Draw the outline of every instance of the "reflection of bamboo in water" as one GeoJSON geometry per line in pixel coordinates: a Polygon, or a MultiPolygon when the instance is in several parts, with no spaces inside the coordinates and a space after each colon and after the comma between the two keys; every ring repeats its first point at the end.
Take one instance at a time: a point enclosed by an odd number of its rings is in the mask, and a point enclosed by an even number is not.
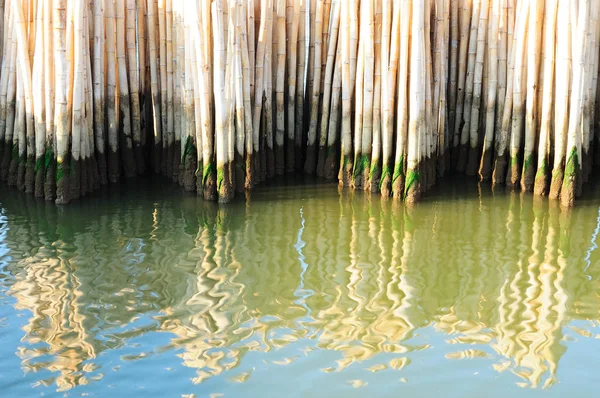
{"type": "Polygon", "coordinates": [[[33,315],[23,329],[27,336],[25,340],[29,345],[42,341],[49,347],[40,351],[35,348],[22,347],[20,350],[23,361],[22,365],[25,369],[36,371],[46,367],[51,371],[60,373],[56,380],[59,391],[67,390],[84,382],[84,361],[95,357],[96,353],[93,343],[85,325],[86,320],[80,298],[83,294],[81,290],[81,282],[72,272],[68,263],[60,260],[49,261],[33,258],[26,258],[27,269],[22,278],[15,283],[9,292],[17,299],[16,309],[28,309],[33,315]],[[51,364],[38,363],[37,358],[49,354],[53,356],[51,364]]]}
{"type": "MultiPolygon", "coordinates": [[[[300,284],[296,250],[292,246],[297,238],[298,224],[297,201],[253,202],[241,219],[232,206],[218,211],[210,206],[197,212],[198,201],[185,212],[171,202],[115,207],[111,213],[87,218],[85,226],[69,222],[77,212],[66,211],[58,215],[61,228],[49,234],[44,227],[22,220],[47,219],[58,212],[35,215],[36,202],[19,204],[21,215],[6,233],[15,259],[24,253],[30,258],[15,266],[18,283],[11,292],[24,307],[39,313],[36,292],[19,293],[22,286],[44,283],[43,292],[57,302],[71,299],[68,305],[57,305],[53,311],[90,334],[82,337],[97,352],[107,348],[90,330],[99,315],[110,325],[126,325],[133,317],[109,306],[134,307],[135,315],[147,314],[159,322],[155,329],[175,335],[168,348],[183,347],[182,364],[198,369],[197,382],[218,374],[223,375],[242,361],[247,351],[269,352],[268,359],[305,334],[318,340],[317,348],[341,354],[338,370],[389,351],[398,354],[420,348],[409,345],[413,330],[429,325],[450,335],[447,343],[490,345],[502,359],[494,366],[499,371],[506,369],[524,378],[524,386],[547,386],[555,381],[557,364],[563,352],[561,329],[571,316],[592,319],[593,283],[583,278],[580,248],[591,226],[584,211],[558,215],[557,209],[534,208],[513,194],[508,215],[502,206],[486,208],[485,200],[478,204],[465,199],[408,212],[396,203],[383,204],[381,213],[373,210],[378,204],[362,198],[363,193],[342,194],[336,209],[310,197],[312,192],[304,192],[307,224],[303,232],[309,266],[303,287],[316,293],[304,301],[310,310],[300,308],[295,290],[300,284]],[[473,231],[470,243],[481,253],[466,258],[447,241],[441,239],[443,231],[463,236],[467,230],[473,231]],[[92,318],[69,318],[72,306],[94,308],[92,318]],[[42,258],[57,256],[67,264],[57,273],[58,265],[37,262],[42,258]],[[99,297],[109,297],[111,292],[119,292],[120,298],[108,298],[104,308],[93,307],[99,297]],[[67,242],[58,246],[56,255],[47,251],[53,241],[67,242]],[[96,259],[92,266],[82,264],[87,257],[96,259]],[[72,298],[72,285],[76,286],[78,297],[72,298]],[[53,274],[40,278],[33,271],[53,274]],[[279,261],[273,263],[273,255],[279,253],[279,261]]],[[[29,325],[24,345],[38,337],[56,344],[56,332],[39,323],[29,325]]],[[[139,330],[133,325],[113,334],[118,345],[151,329],[139,330]]],[[[465,358],[486,354],[476,346],[447,356],[465,358]]],[[[52,353],[59,363],[67,353],[52,353]]],[[[78,350],[79,358],[87,359],[91,354],[78,350]]]]}

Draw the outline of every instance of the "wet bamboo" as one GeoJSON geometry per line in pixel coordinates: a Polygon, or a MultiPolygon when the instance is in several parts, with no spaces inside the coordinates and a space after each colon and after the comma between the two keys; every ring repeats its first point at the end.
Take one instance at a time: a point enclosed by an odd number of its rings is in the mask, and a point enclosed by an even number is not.
{"type": "Polygon", "coordinates": [[[242,5],[241,0],[234,1],[235,13],[235,24],[236,38],[234,50],[234,55],[233,80],[235,95],[235,151],[234,160],[235,186],[237,192],[242,193],[245,191],[245,180],[246,182],[244,157],[246,144],[245,137],[247,133],[245,129],[246,126],[244,108],[245,104],[244,95],[244,82],[243,73],[248,73],[248,69],[244,70],[242,64],[242,45],[241,41],[242,33],[242,25],[245,25],[246,16],[242,5]]]}
{"type": "MultiPolygon", "coordinates": [[[[44,197],[44,178],[45,172],[44,161],[46,137],[46,113],[44,98],[45,87],[44,76],[44,42],[47,40],[43,34],[36,34],[35,39],[35,55],[32,70],[32,86],[33,104],[35,127],[35,149],[34,190],[36,197],[44,197]]],[[[43,29],[43,18],[46,4],[42,1],[38,1],[36,11],[36,29],[43,29]]]]}
{"type": "Polygon", "coordinates": [[[44,196],[46,200],[54,200],[55,196],[56,180],[56,146],[54,116],[55,94],[54,42],[53,33],[53,0],[44,0],[45,11],[43,19],[44,51],[44,81],[46,89],[44,95],[46,121],[46,132],[44,168],[44,196]]]}
{"type": "MultiPolygon", "coordinates": [[[[243,80],[243,109],[244,113],[245,147],[245,159],[243,167],[245,168],[245,175],[244,188],[248,190],[252,189],[254,176],[252,175],[253,171],[252,164],[249,160],[247,153],[253,152],[253,123],[252,116],[253,112],[252,105],[251,82],[253,75],[250,71],[251,67],[248,39],[249,34],[246,26],[242,24],[240,33],[241,35],[240,41],[241,49],[241,61],[243,80]]],[[[246,7],[246,3],[242,2],[242,17],[249,11],[246,7]]]]}
{"type": "Polygon", "coordinates": [[[412,99],[410,103],[409,126],[407,158],[407,169],[404,199],[407,204],[413,204],[419,199],[421,192],[421,184],[419,172],[421,168],[420,162],[423,160],[419,151],[419,142],[425,138],[426,131],[425,118],[425,88],[423,84],[426,80],[425,33],[425,4],[414,2],[412,5],[412,34],[410,64],[410,90],[412,95],[412,99]]]}
{"type": "Polygon", "coordinates": [[[362,155],[362,130],[364,110],[364,69],[365,59],[364,55],[365,39],[360,39],[358,46],[359,46],[357,56],[356,77],[354,91],[354,109],[353,140],[354,152],[352,176],[352,187],[358,189],[362,189],[362,170],[360,162],[362,155]]]}
{"type": "MultiPolygon", "coordinates": [[[[482,98],[485,94],[482,88],[483,69],[486,52],[485,46],[488,26],[489,0],[482,0],[481,4],[479,22],[477,33],[477,45],[473,86],[473,94],[469,138],[469,149],[466,172],[467,175],[475,175],[479,165],[479,122],[480,110],[482,103],[482,98]]],[[[495,84],[497,83],[497,55],[494,55],[494,64],[493,69],[495,84]]],[[[495,42],[493,51],[497,54],[496,42],[497,31],[493,41],[495,42]]],[[[490,97],[495,98],[495,86],[494,93],[490,94],[490,97]]],[[[493,113],[490,118],[493,122],[493,113]]],[[[489,127],[493,129],[493,123],[489,127]]]]}
{"type": "Polygon", "coordinates": [[[69,199],[77,199],[81,196],[82,164],[82,131],[84,120],[84,74],[85,62],[83,55],[84,38],[82,21],[83,7],[83,3],[79,1],[75,7],[73,16],[74,32],[74,51],[73,100],[71,124],[71,155],[70,194],[69,199]]]}
{"type": "Polygon", "coordinates": [[[99,0],[94,0],[94,41],[93,78],[94,88],[93,92],[94,98],[94,132],[96,147],[96,156],[101,184],[107,184],[107,176],[105,146],[105,110],[106,106],[105,99],[105,30],[104,25],[105,21],[103,5],[105,1],[99,0]]]}
{"type": "Polygon", "coordinates": [[[340,36],[342,48],[341,52],[342,60],[342,114],[341,137],[341,150],[339,176],[339,181],[341,185],[347,186],[350,184],[352,172],[352,134],[351,130],[352,126],[351,120],[352,112],[352,68],[351,41],[350,22],[352,1],[341,3],[341,24],[342,28],[340,36]]]}
{"type": "Polygon", "coordinates": [[[277,0],[277,22],[276,20],[277,50],[276,77],[275,81],[276,99],[276,130],[274,146],[275,162],[275,170],[278,175],[283,174],[285,170],[285,151],[284,147],[285,139],[285,96],[284,92],[285,88],[286,60],[286,46],[285,15],[286,9],[285,4],[285,0],[277,0]]]}
{"type": "Polygon", "coordinates": [[[137,173],[142,174],[145,168],[144,162],[142,157],[141,138],[141,113],[139,88],[140,84],[139,69],[137,61],[138,53],[136,43],[136,17],[135,0],[127,0],[126,19],[126,38],[127,60],[130,98],[131,123],[132,137],[132,153],[136,168],[137,173]]]}
{"type": "Polygon", "coordinates": [[[381,136],[382,130],[382,73],[382,59],[381,55],[382,39],[382,7],[381,0],[376,0],[374,14],[375,22],[374,37],[374,50],[375,62],[374,67],[373,110],[372,150],[368,178],[369,184],[367,188],[372,192],[379,192],[379,188],[381,180],[382,140],[381,136]]]}
{"type": "Polygon", "coordinates": [[[331,106],[329,117],[327,133],[327,145],[323,176],[327,179],[331,179],[335,178],[337,169],[339,165],[337,161],[339,155],[340,127],[341,108],[342,98],[342,68],[341,37],[339,37],[335,60],[334,73],[334,77],[332,85],[331,106]]]}
{"type": "Polygon", "coordinates": [[[528,29],[529,21],[529,16],[532,11],[529,3],[523,3],[524,10],[517,15],[517,21],[524,26],[515,33],[515,59],[513,76],[512,117],[511,124],[509,160],[510,163],[507,171],[506,182],[507,186],[516,187],[520,180],[520,174],[519,159],[525,108],[525,99],[523,95],[523,89],[525,88],[526,76],[524,76],[525,69],[527,42],[528,29]]]}
{"type": "Polygon", "coordinates": [[[167,59],[166,4],[167,0],[158,0],[158,45],[160,94],[161,121],[162,145],[160,160],[160,169],[164,176],[167,174],[167,166],[169,159],[168,152],[169,142],[168,117],[168,92],[167,59]]]}
{"type": "Polygon", "coordinates": [[[456,111],[457,103],[458,91],[459,45],[459,4],[464,0],[450,0],[450,43],[448,89],[448,135],[449,139],[448,146],[451,148],[455,148],[458,143],[454,144],[456,111]]]}
{"type": "Polygon", "coordinates": [[[210,0],[203,0],[202,5],[201,20],[202,34],[196,34],[196,56],[198,60],[198,69],[203,72],[198,75],[202,77],[200,87],[202,90],[201,98],[202,118],[202,153],[203,165],[201,174],[197,173],[197,192],[202,194],[205,200],[217,200],[217,172],[214,145],[215,141],[213,134],[214,125],[215,125],[212,112],[215,106],[212,94],[213,88],[213,70],[211,66],[211,60],[213,49],[211,38],[211,32],[213,28],[213,20],[211,16],[211,6],[210,0]]]}
{"type": "Polygon", "coordinates": [[[333,3],[331,27],[331,36],[329,40],[329,47],[327,51],[327,58],[324,78],[323,93],[321,104],[320,121],[319,126],[319,140],[318,157],[316,171],[317,176],[323,177],[325,173],[325,166],[328,150],[335,150],[328,145],[329,128],[335,130],[337,126],[329,126],[330,114],[332,107],[332,88],[334,76],[333,76],[336,59],[340,14],[339,2],[333,3]]]}
{"type": "Polygon", "coordinates": [[[11,3],[13,10],[16,14],[16,24],[15,28],[18,45],[18,62],[19,68],[18,73],[22,75],[23,90],[25,105],[25,112],[26,146],[27,144],[26,154],[27,158],[19,160],[27,170],[24,183],[26,192],[32,193],[34,189],[35,145],[35,137],[33,107],[33,91],[31,79],[31,75],[32,69],[29,54],[29,50],[27,36],[27,24],[21,2],[16,0],[12,0],[11,3]]]}
{"type": "Polygon", "coordinates": [[[227,147],[228,140],[227,127],[227,114],[225,68],[226,49],[225,45],[224,28],[225,23],[223,10],[219,2],[214,2],[212,6],[213,34],[214,42],[214,87],[215,109],[215,128],[216,150],[217,174],[217,187],[219,198],[219,202],[227,202],[231,200],[233,196],[232,188],[229,184],[228,154],[227,147]]]}
{"type": "Polygon", "coordinates": [[[321,71],[322,67],[321,54],[323,19],[323,0],[318,0],[315,12],[315,27],[314,31],[315,39],[310,41],[313,54],[312,63],[309,63],[309,70],[311,74],[309,88],[311,88],[310,105],[309,118],[310,116],[306,153],[306,157],[304,170],[306,174],[314,174],[316,169],[318,144],[317,140],[319,123],[319,102],[321,82],[321,71]]]}
{"type": "Polygon", "coordinates": [[[55,102],[55,128],[56,146],[57,150],[56,155],[57,168],[56,177],[56,204],[63,204],[68,203],[69,199],[69,160],[70,162],[68,141],[69,137],[69,117],[67,113],[67,98],[68,92],[67,73],[68,66],[67,61],[66,48],[67,0],[54,0],[53,20],[54,32],[54,54],[56,79],[55,102]]]}
{"type": "MultiPolygon", "coordinates": [[[[16,48],[13,48],[13,29],[7,29],[6,34],[3,38],[3,53],[2,58],[4,61],[1,66],[0,89],[0,179],[4,180],[6,177],[5,166],[5,162],[4,158],[10,157],[11,144],[7,136],[7,120],[9,116],[8,109],[10,98],[7,94],[11,91],[9,88],[9,76],[11,76],[10,67],[16,57],[16,48]]],[[[10,7],[6,7],[5,14],[1,16],[6,22],[6,26],[10,26],[11,22],[10,11],[10,7]]]]}
{"type": "Polygon", "coordinates": [[[124,0],[116,0],[115,4],[116,8],[116,54],[118,73],[119,105],[119,145],[123,175],[128,178],[133,177],[137,174],[136,165],[133,154],[133,127],[130,88],[128,80],[126,53],[125,5],[124,0]]]}
{"type": "MultiPolygon", "coordinates": [[[[526,18],[519,18],[519,23],[511,37],[510,24],[507,34],[507,51],[509,58],[507,65],[507,83],[502,115],[500,115],[499,126],[495,135],[494,151],[495,155],[494,162],[494,168],[492,176],[493,184],[504,184],[506,179],[507,167],[507,155],[512,116],[514,76],[516,57],[516,37],[526,29],[526,18]]],[[[519,13],[525,12],[528,8],[528,4],[520,3],[519,13]]],[[[511,21],[511,8],[508,9],[508,20],[511,21]]]]}
{"type": "Polygon", "coordinates": [[[508,0],[493,0],[491,10],[491,37],[488,42],[488,53],[490,68],[490,77],[487,96],[485,127],[485,132],[479,168],[479,177],[482,182],[490,179],[492,175],[492,164],[494,153],[493,145],[495,137],[499,132],[501,125],[501,118],[504,108],[504,102],[506,93],[507,51],[506,41],[507,39],[507,4],[508,0]]]}
{"type": "Polygon", "coordinates": [[[398,90],[396,120],[396,137],[395,156],[392,183],[392,191],[394,197],[400,199],[404,197],[406,177],[406,156],[408,141],[409,81],[409,69],[410,71],[409,57],[412,23],[411,13],[412,11],[411,2],[408,0],[400,0],[400,13],[401,17],[400,28],[400,45],[398,75],[398,80],[397,84],[398,90]]]}
{"type": "MultiPolygon", "coordinates": [[[[539,99],[538,94],[541,83],[539,74],[540,66],[540,55],[542,39],[542,26],[544,11],[544,0],[533,0],[530,4],[530,27],[527,46],[527,81],[526,118],[524,143],[523,166],[521,177],[521,187],[523,191],[532,191],[534,186],[535,178],[535,146],[537,139],[537,130],[538,116],[536,110],[539,99]]],[[[542,93],[545,95],[552,95],[547,93],[542,93]]]]}
{"type": "Polygon", "coordinates": [[[306,93],[305,79],[306,73],[306,59],[307,55],[306,42],[306,36],[307,32],[306,28],[307,0],[297,0],[300,6],[300,10],[298,34],[298,42],[297,46],[298,50],[298,61],[296,83],[296,97],[295,102],[296,106],[294,118],[295,122],[294,134],[295,142],[295,166],[296,170],[301,170],[304,166],[304,149],[305,145],[304,122],[304,105],[306,93]]]}
{"type": "Polygon", "coordinates": [[[366,190],[370,188],[370,177],[373,135],[374,101],[374,78],[375,60],[374,37],[375,33],[374,18],[374,0],[361,1],[362,18],[361,19],[362,24],[365,28],[363,33],[365,41],[364,46],[364,83],[363,106],[363,115],[361,141],[361,156],[358,162],[360,167],[361,179],[361,187],[366,190]]]}
{"type": "Polygon", "coordinates": [[[286,171],[290,173],[294,172],[296,167],[295,156],[295,124],[296,102],[297,66],[297,49],[300,13],[300,3],[297,1],[292,1],[288,0],[288,9],[291,9],[291,16],[290,33],[288,38],[287,53],[287,76],[288,80],[287,91],[287,127],[285,145],[285,155],[286,171]]]}
{"type": "Polygon", "coordinates": [[[267,23],[267,33],[265,63],[264,67],[265,79],[264,123],[265,127],[264,133],[260,134],[259,147],[259,155],[257,159],[259,166],[258,181],[264,181],[268,178],[274,177],[276,173],[276,167],[274,143],[274,125],[273,121],[274,117],[273,101],[274,97],[274,81],[276,84],[276,78],[273,74],[277,73],[277,69],[274,65],[274,56],[277,44],[277,33],[273,22],[275,14],[275,0],[268,0],[267,23]]]}
{"type": "Polygon", "coordinates": [[[582,115],[585,87],[584,85],[586,74],[584,70],[586,47],[588,45],[587,38],[588,21],[590,12],[590,0],[584,0],[580,6],[577,15],[577,23],[575,37],[573,44],[573,72],[572,93],[569,106],[569,120],[567,136],[567,155],[561,192],[561,204],[564,206],[573,206],[575,199],[578,181],[581,177],[582,141],[580,126],[582,115]]]}
{"type": "Polygon", "coordinates": [[[470,24],[472,11],[470,6],[472,0],[457,0],[461,3],[458,11],[459,15],[459,30],[460,34],[458,60],[458,75],[457,94],[455,110],[455,115],[453,132],[452,157],[452,163],[453,167],[457,168],[461,154],[461,133],[464,123],[463,113],[465,108],[465,91],[467,71],[467,63],[469,51],[470,24]]]}
{"type": "Polygon", "coordinates": [[[400,15],[398,11],[400,6],[400,1],[383,0],[382,9],[382,91],[382,129],[381,133],[382,149],[382,157],[381,174],[379,188],[382,195],[386,197],[391,196],[391,185],[393,169],[392,161],[393,147],[392,143],[394,130],[393,125],[394,121],[393,116],[394,100],[396,93],[396,87],[398,60],[398,56],[400,45],[400,15]]]}
{"type": "MultiPolygon", "coordinates": [[[[556,101],[554,91],[554,71],[556,59],[555,55],[556,41],[556,32],[557,12],[558,0],[551,0],[546,3],[546,24],[544,27],[544,44],[545,49],[544,72],[542,107],[538,154],[537,169],[534,192],[539,195],[546,195],[549,189],[550,165],[551,145],[552,113],[553,103],[556,101]]],[[[565,79],[564,74],[559,79],[565,79]]]]}
{"type": "Polygon", "coordinates": [[[468,42],[468,52],[466,68],[466,72],[464,102],[464,108],[462,114],[458,113],[457,117],[462,118],[460,132],[460,143],[458,163],[456,167],[458,172],[465,172],[467,167],[468,154],[469,150],[470,134],[471,116],[473,101],[474,83],[476,63],[478,31],[480,16],[481,4],[483,0],[473,0],[472,13],[468,42]]]}

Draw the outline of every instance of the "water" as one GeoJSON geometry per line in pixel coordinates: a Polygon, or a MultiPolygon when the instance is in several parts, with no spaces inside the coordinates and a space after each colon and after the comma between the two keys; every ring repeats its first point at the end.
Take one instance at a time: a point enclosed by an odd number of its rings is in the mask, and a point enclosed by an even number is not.
{"type": "Polygon", "coordinates": [[[132,182],[60,209],[3,187],[0,196],[0,390],[3,396],[115,396],[276,397],[283,396],[356,397],[362,396],[533,397],[594,396],[600,389],[600,253],[598,246],[600,189],[592,186],[574,210],[567,212],[544,200],[450,181],[433,190],[414,210],[361,193],[339,192],[335,185],[293,182],[255,192],[250,200],[221,206],[181,194],[178,188],[160,179],[132,182]]]}

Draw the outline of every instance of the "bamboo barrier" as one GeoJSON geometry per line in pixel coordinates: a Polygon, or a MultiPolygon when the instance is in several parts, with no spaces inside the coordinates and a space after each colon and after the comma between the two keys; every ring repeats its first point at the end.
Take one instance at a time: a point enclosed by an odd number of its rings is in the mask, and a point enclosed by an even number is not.
{"type": "Polygon", "coordinates": [[[571,207],[600,160],[600,103],[596,95],[599,79],[600,0],[346,0],[88,0],[0,0],[0,179],[42,198],[65,204],[108,183],[143,174],[148,170],[160,173],[206,199],[224,202],[279,174],[302,172],[333,180],[337,174],[340,184],[414,203],[446,173],[456,172],[557,199],[571,207]]]}

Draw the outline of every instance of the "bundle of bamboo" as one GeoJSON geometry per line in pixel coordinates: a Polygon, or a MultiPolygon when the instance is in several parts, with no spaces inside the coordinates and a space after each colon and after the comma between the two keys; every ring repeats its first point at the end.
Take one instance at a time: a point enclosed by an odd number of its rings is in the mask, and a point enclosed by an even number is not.
{"type": "Polygon", "coordinates": [[[600,153],[600,102],[596,97],[599,69],[600,0],[200,0],[192,2],[181,0],[0,0],[0,178],[40,197],[64,203],[84,195],[109,182],[145,173],[148,166],[208,200],[230,201],[235,195],[279,174],[301,171],[330,179],[338,172],[340,184],[414,202],[446,172],[455,171],[560,199],[564,205],[572,206],[600,153]]]}

